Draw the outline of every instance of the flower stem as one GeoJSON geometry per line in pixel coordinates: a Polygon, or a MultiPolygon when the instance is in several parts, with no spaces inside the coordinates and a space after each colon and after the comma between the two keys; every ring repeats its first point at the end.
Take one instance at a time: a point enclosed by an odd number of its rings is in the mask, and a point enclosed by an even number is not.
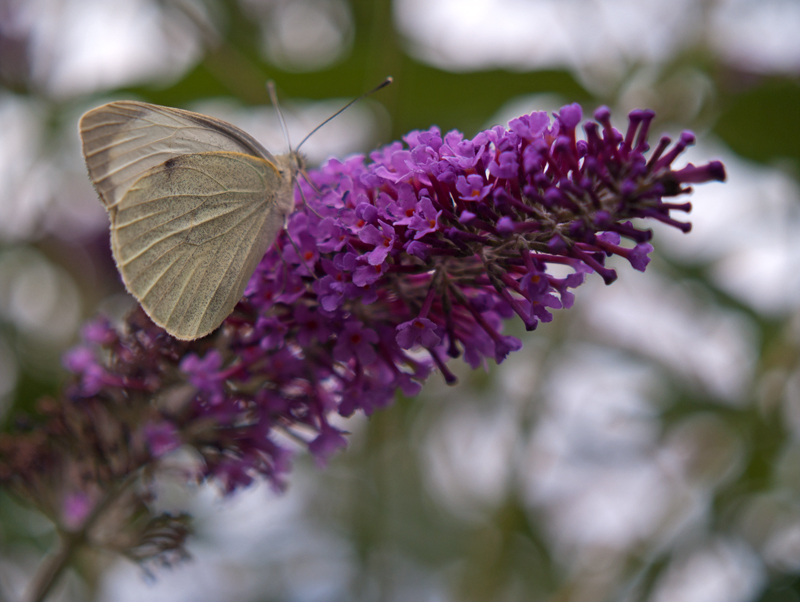
{"type": "Polygon", "coordinates": [[[60,532],[60,542],[58,550],[46,558],[40,565],[29,586],[27,594],[23,599],[27,602],[42,602],[50,592],[70,563],[75,553],[87,540],[89,531],[102,514],[124,493],[126,489],[138,479],[141,471],[141,466],[127,475],[97,506],[84,523],[80,530],[72,532],[60,532]]]}
{"type": "Polygon", "coordinates": [[[58,550],[46,558],[40,565],[31,583],[25,601],[30,602],[41,602],[46,597],[60,577],[69,565],[74,554],[84,538],[75,536],[79,534],[62,534],[58,550]]]}

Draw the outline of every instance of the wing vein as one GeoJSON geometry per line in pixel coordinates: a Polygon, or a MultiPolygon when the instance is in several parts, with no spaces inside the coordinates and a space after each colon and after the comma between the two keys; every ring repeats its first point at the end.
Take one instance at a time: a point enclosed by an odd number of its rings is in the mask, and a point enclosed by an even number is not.
{"type": "MultiPolygon", "coordinates": [[[[258,220],[253,220],[250,224],[245,233],[246,235],[241,237],[239,239],[239,244],[236,245],[236,250],[232,256],[231,260],[220,278],[218,279],[217,286],[218,287],[220,282],[222,282],[241,251],[244,245],[241,244],[241,241],[249,240],[253,241],[253,237],[248,236],[254,227],[262,227],[258,220]]],[[[203,315],[205,315],[210,305],[214,298],[214,295],[210,295],[205,307],[203,309],[203,315]]],[[[248,250],[252,249],[252,244],[246,249],[248,250]]],[[[227,296],[230,296],[231,291],[229,291],[227,296]]]]}
{"type": "MultiPolygon", "coordinates": [[[[162,277],[179,261],[183,258],[183,254],[177,253],[174,261],[173,261],[168,265],[165,268],[152,282],[145,292],[139,296],[141,299],[145,299],[155,285],[159,283],[162,277]]],[[[146,270],[142,270],[136,277],[131,280],[132,283],[139,279],[139,277],[145,273],[147,269],[150,269],[156,262],[154,261],[149,264],[146,270]]],[[[174,247],[161,255],[156,261],[162,258],[175,249],[174,247]]]]}

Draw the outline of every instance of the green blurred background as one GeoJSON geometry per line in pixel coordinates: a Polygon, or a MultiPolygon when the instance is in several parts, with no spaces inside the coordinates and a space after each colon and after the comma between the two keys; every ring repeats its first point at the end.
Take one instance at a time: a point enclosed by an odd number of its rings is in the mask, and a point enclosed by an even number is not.
{"type": "MultiPolygon", "coordinates": [[[[244,127],[277,153],[286,150],[263,84],[275,79],[294,143],[341,104],[392,74],[396,83],[338,117],[304,146],[312,161],[373,149],[415,128],[459,129],[468,135],[526,112],[579,102],[587,115],[602,103],[610,106],[621,129],[628,110],[644,106],[658,111],[652,134],[692,129],[700,138],[688,161],[724,160],[729,183],[704,185],[692,196],[694,229],[688,236],[656,227],[654,260],[645,275],[619,263],[620,280],[607,288],[595,277],[577,291],[577,305],[534,333],[520,333],[526,348],[500,365],[472,373],[456,365],[462,383],[449,389],[435,375],[417,399],[405,399],[368,419],[347,420],[352,445],[323,469],[298,456],[288,493],[280,497],[261,486],[225,500],[212,488],[191,489],[165,477],[156,505],[190,510],[197,518],[190,563],[152,573],[110,555],[86,556],[53,598],[63,600],[139,601],[507,601],[800,602],[800,189],[800,2],[792,0],[0,0],[0,411],[5,429],[22,428],[38,397],[56,394],[65,377],[59,354],[76,341],[82,321],[100,311],[119,318],[130,306],[108,252],[107,219],[84,173],[76,123],[82,112],[109,100],[132,98],[214,114],[244,127]]],[[[0,600],[16,600],[54,538],[50,525],[0,492],[0,600]]]]}

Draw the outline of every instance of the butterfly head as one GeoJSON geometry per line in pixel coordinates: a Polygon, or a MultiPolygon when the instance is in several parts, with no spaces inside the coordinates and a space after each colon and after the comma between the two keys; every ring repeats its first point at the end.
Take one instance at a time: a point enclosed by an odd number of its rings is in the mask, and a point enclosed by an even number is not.
{"type": "Polygon", "coordinates": [[[276,166],[281,174],[282,179],[293,186],[296,182],[299,175],[306,173],[306,159],[304,155],[294,150],[292,150],[285,154],[279,155],[275,158],[276,166]]]}

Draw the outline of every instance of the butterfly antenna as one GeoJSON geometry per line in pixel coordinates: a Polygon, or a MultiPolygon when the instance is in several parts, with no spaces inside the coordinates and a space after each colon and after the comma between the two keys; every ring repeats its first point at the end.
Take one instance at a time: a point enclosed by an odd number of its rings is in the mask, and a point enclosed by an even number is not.
{"type": "Polygon", "coordinates": [[[279,122],[283,135],[290,150],[292,148],[285,119],[279,104],[274,81],[270,80],[267,83],[267,88],[271,101],[277,112],[279,118],[279,122]]]}
{"type": "MultiPolygon", "coordinates": [[[[303,201],[303,205],[315,215],[320,219],[324,219],[308,202],[305,196],[302,186],[298,185],[297,189],[303,201]]],[[[322,194],[321,192],[308,177],[307,173],[303,169],[300,173],[305,181],[306,181],[318,195],[322,194]]]]}
{"type": "Polygon", "coordinates": [[[380,90],[393,82],[393,77],[387,77],[383,82],[373,89],[360,95],[349,102],[344,106],[317,126],[302,140],[295,150],[299,150],[302,145],[315,133],[333,119],[339,115],[356,102],[380,90]]]}

